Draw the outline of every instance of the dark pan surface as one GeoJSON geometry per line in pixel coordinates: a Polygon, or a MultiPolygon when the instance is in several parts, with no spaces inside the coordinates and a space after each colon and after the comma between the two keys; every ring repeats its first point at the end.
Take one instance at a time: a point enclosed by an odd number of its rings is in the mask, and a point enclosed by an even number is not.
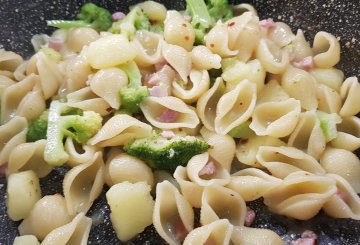
{"type": "MultiPolygon", "coordinates": [[[[278,21],[282,21],[289,24],[295,32],[299,28],[304,30],[311,43],[315,33],[321,30],[330,32],[340,38],[342,49],[341,63],[339,67],[344,70],[347,76],[360,76],[360,24],[359,19],[360,5],[358,0],[310,0],[306,1],[300,0],[255,0],[253,1],[232,1],[237,3],[246,2],[254,4],[261,18],[271,17],[278,21]]],[[[82,4],[88,1],[80,0],[76,1],[64,0],[0,0],[0,47],[17,52],[28,58],[33,52],[30,42],[32,35],[45,32],[50,33],[52,29],[45,26],[45,19],[72,19],[82,4]]],[[[262,206],[262,201],[258,200],[249,204],[256,212],[257,216],[253,227],[268,228],[274,230],[288,242],[297,238],[305,229],[312,229],[319,237],[318,244],[322,245],[331,244],[344,244],[349,245],[360,244],[360,222],[347,219],[332,219],[321,213],[310,221],[295,221],[268,212],[266,207],[262,206]]],[[[103,194],[94,204],[88,215],[93,218],[94,222],[89,239],[89,244],[120,244],[112,228],[109,216],[109,209],[103,194]]],[[[11,244],[16,236],[18,222],[10,221],[6,214],[6,178],[0,177],[0,194],[0,245],[11,244]]],[[[66,171],[64,167],[55,170],[48,176],[41,180],[43,195],[62,193],[62,179],[66,171]]],[[[165,244],[161,238],[157,235],[153,227],[149,227],[140,235],[127,244],[165,244]]],[[[103,0],[94,2],[113,11],[126,11],[128,6],[140,1],[132,0],[117,0],[109,1],[103,0]]],[[[168,8],[183,9],[185,5],[183,1],[171,1],[161,0],[168,8]]]]}

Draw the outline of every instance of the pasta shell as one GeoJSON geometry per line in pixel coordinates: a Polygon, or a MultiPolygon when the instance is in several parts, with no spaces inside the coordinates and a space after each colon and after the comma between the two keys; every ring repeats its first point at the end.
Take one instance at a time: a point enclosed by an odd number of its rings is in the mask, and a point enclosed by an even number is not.
{"type": "Polygon", "coordinates": [[[288,99],[283,101],[277,102],[271,102],[263,103],[257,106],[254,111],[252,117],[252,121],[249,127],[258,135],[267,135],[275,137],[284,137],[292,133],[295,128],[298,121],[301,110],[300,101],[290,98],[288,99]]]}
{"type": "Polygon", "coordinates": [[[32,121],[38,118],[41,114],[46,108],[46,102],[41,90],[37,89],[32,91],[25,95],[21,102],[18,106],[16,113],[17,115],[25,117],[27,120],[32,121]]]}
{"type": "Polygon", "coordinates": [[[260,244],[265,245],[283,245],[284,243],[280,236],[273,231],[268,229],[264,229],[254,228],[243,226],[235,226],[232,235],[231,240],[233,244],[242,245],[256,245],[260,244]]]}
{"type": "Polygon", "coordinates": [[[100,37],[99,33],[94,29],[89,27],[79,27],[77,28],[72,28],[68,31],[66,41],[67,46],[71,51],[78,52],[82,51],[83,48],[87,45],[96,40],[100,37]]]}
{"type": "Polygon", "coordinates": [[[46,245],[54,245],[73,244],[86,245],[88,240],[89,235],[92,222],[92,219],[85,216],[85,213],[79,213],[71,222],[55,229],[48,234],[42,242],[41,244],[46,245]]]}
{"type": "Polygon", "coordinates": [[[16,82],[6,76],[2,75],[0,75],[0,100],[1,98],[3,93],[6,88],[10,86],[15,84],[16,82]]]}
{"type": "Polygon", "coordinates": [[[289,44],[295,39],[295,35],[292,32],[291,28],[286,24],[282,22],[276,22],[274,27],[273,27],[269,30],[268,37],[270,40],[274,42],[277,46],[282,47],[283,47],[289,44]]]}
{"type": "Polygon", "coordinates": [[[184,245],[192,245],[194,244],[203,245],[208,243],[213,244],[211,243],[222,245],[226,245],[230,243],[231,235],[233,232],[233,225],[231,225],[227,219],[220,219],[222,220],[217,220],[211,223],[197,228],[191,231],[187,236],[183,244],[184,245]]]}
{"type": "Polygon", "coordinates": [[[216,110],[215,125],[215,131],[219,134],[225,135],[233,129],[246,121],[250,118],[255,107],[256,101],[256,84],[252,83],[247,80],[244,80],[238,84],[234,90],[229,92],[225,94],[219,99],[216,110]]]}
{"type": "Polygon", "coordinates": [[[341,98],[338,92],[335,90],[327,86],[322,84],[318,84],[317,86],[316,95],[318,102],[318,110],[320,110],[327,113],[336,113],[338,114],[341,108],[342,103],[341,98]]]}
{"type": "Polygon", "coordinates": [[[202,204],[200,212],[200,222],[202,225],[206,225],[220,219],[227,219],[232,225],[237,226],[241,226],[244,224],[246,209],[246,205],[244,201],[240,195],[236,192],[225,187],[217,185],[211,185],[205,187],[202,197],[202,204]]]}
{"type": "Polygon", "coordinates": [[[210,85],[210,78],[208,72],[205,70],[202,71],[192,70],[190,74],[190,82],[186,85],[191,87],[190,89],[184,88],[177,82],[175,80],[172,84],[172,94],[177,97],[181,99],[187,103],[192,103],[198,100],[199,97],[209,89],[210,85]]]}
{"type": "Polygon", "coordinates": [[[344,80],[344,74],[341,70],[331,67],[333,68],[314,68],[309,71],[311,75],[315,78],[318,84],[322,84],[325,85],[338,92],[340,91],[340,88],[344,80]]]}
{"type": "Polygon", "coordinates": [[[272,80],[267,83],[266,83],[264,87],[260,92],[258,96],[257,104],[259,104],[267,102],[277,102],[284,101],[290,98],[286,91],[284,90],[276,80],[272,80]]]}
{"type": "Polygon", "coordinates": [[[40,244],[36,237],[32,235],[25,235],[23,236],[19,236],[15,237],[13,245],[21,245],[25,244],[30,245],[40,245],[40,244]]]}
{"type": "Polygon", "coordinates": [[[343,101],[343,104],[339,114],[343,117],[353,116],[360,112],[360,99],[359,95],[360,91],[360,85],[357,78],[355,77],[350,77],[345,80],[340,89],[340,95],[343,101]]]}
{"type": "Polygon", "coordinates": [[[65,198],[66,204],[69,214],[74,215],[78,213],[82,212],[86,213],[89,209],[94,201],[100,194],[102,190],[104,183],[104,165],[101,152],[96,152],[91,161],[87,163],[79,165],[71,169],[65,176],[63,182],[63,190],[65,198]]]}
{"type": "Polygon", "coordinates": [[[219,100],[225,91],[225,86],[223,81],[220,77],[216,79],[215,84],[198,99],[197,106],[197,113],[202,122],[206,128],[212,131],[215,131],[215,125],[214,123],[216,115],[216,110],[217,104],[219,100]]]}
{"type": "Polygon", "coordinates": [[[138,120],[137,119],[126,114],[118,114],[109,119],[98,132],[95,136],[88,141],[88,144],[92,145],[96,145],[101,147],[110,146],[116,146],[123,145],[135,139],[140,138],[144,138],[151,135],[152,130],[151,126],[138,120]]]}
{"type": "Polygon", "coordinates": [[[69,155],[69,159],[66,164],[70,166],[70,167],[74,167],[81,164],[88,162],[92,159],[97,150],[97,148],[93,146],[87,145],[78,145],[71,137],[67,137],[65,143],[65,150],[68,154],[69,155]],[[81,147],[82,151],[80,154],[76,147],[81,147]]]}
{"type": "Polygon", "coordinates": [[[343,119],[341,123],[337,125],[337,129],[338,133],[336,138],[330,142],[331,146],[335,147],[336,148],[341,148],[350,151],[354,151],[360,147],[360,119],[355,116],[351,116],[353,117],[349,117],[343,118],[343,119]]]}
{"type": "Polygon", "coordinates": [[[261,146],[256,156],[258,162],[265,167],[270,171],[272,175],[278,178],[284,178],[290,174],[294,172],[302,170],[319,175],[324,175],[325,171],[319,163],[314,158],[307,154],[293,147],[288,147],[282,146],[278,147],[266,146],[261,146]]]}
{"type": "Polygon", "coordinates": [[[187,128],[195,128],[200,122],[194,109],[186,104],[180,99],[171,96],[163,97],[154,97],[150,96],[143,100],[143,102],[139,105],[146,119],[154,126],[161,129],[187,128]],[[172,122],[162,122],[158,119],[162,114],[166,110],[170,110],[176,112],[177,118],[172,122]]]}
{"type": "Polygon", "coordinates": [[[293,61],[298,62],[309,56],[313,56],[313,53],[309,43],[306,40],[303,31],[300,29],[299,28],[295,37],[291,42],[293,49],[292,48],[293,61]]]}
{"type": "Polygon", "coordinates": [[[254,16],[258,16],[258,14],[256,10],[253,6],[253,5],[245,3],[240,3],[242,4],[232,5],[232,8],[234,16],[237,16],[242,14],[246,12],[251,12],[254,16]]]}
{"type": "Polygon", "coordinates": [[[191,56],[189,52],[185,49],[179,46],[165,43],[163,45],[162,54],[166,61],[174,68],[176,72],[178,72],[182,80],[186,83],[191,70],[191,56]]]}
{"type": "Polygon", "coordinates": [[[312,175],[306,172],[296,172],[286,177],[280,186],[267,193],[264,197],[264,202],[272,212],[282,215],[301,220],[308,220],[315,216],[326,202],[336,193],[336,187],[335,180],[329,177],[312,175]]]}
{"type": "Polygon", "coordinates": [[[339,40],[334,36],[326,32],[322,31],[316,34],[314,38],[313,46],[314,58],[314,62],[316,67],[325,68],[330,68],[336,65],[340,60],[340,47],[339,40]]]}
{"type": "Polygon", "coordinates": [[[256,55],[264,67],[266,71],[267,71],[274,74],[281,74],[285,71],[289,64],[289,59],[288,54],[285,50],[281,50],[275,43],[270,40],[262,38],[260,41],[256,51],[256,55]]]}
{"type": "Polygon", "coordinates": [[[4,70],[12,72],[15,71],[16,68],[23,63],[23,58],[19,55],[13,52],[9,51],[5,51],[4,49],[0,49],[0,70],[4,70]]]}
{"type": "Polygon", "coordinates": [[[46,140],[41,140],[34,142],[30,143],[26,143],[20,144],[13,148],[9,156],[8,163],[8,175],[19,171],[33,170],[39,178],[45,177],[47,175],[51,172],[52,168],[49,164],[46,163],[44,159],[44,151],[46,143],[46,140]]]}
{"type": "Polygon", "coordinates": [[[16,146],[26,142],[27,122],[25,118],[16,116],[15,117],[5,124],[0,126],[0,166],[8,162],[9,156],[11,152],[16,146]]]}
{"type": "Polygon", "coordinates": [[[209,50],[206,46],[200,45],[194,47],[191,52],[192,64],[194,69],[201,70],[220,69],[221,67],[221,58],[218,54],[213,54],[210,49],[209,50]]]}
{"type": "Polygon", "coordinates": [[[217,162],[213,159],[211,159],[208,152],[206,152],[195,156],[190,159],[186,167],[187,171],[188,178],[192,181],[201,186],[208,186],[216,184],[219,185],[225,185],[229,183],[230,181],[230,175],[228,171],[226,170],[224,166],[217,162]],[[214,173],[209,176],[208,175],[202,176],[199,175],[200,171],[206,166],[209,161],[212,161],[214,164],[216,169],[214,173]]]}
{"type": "Polygon", "coordinates": [[[277,187],[281,184],[282,180],[268,174],[261,170],[254,168],[246,168],[248,169],[241,170],[233,174],[232,174],[230,183],[226,187],[235,191],[247,202],[256,200],[264,195],[269,191],[277,187]]]}
{"type": "Polygon", "coordinates": [[[136,5],[138,6],[142,9],[145,14],[151,21],[158,22],[162,22],[165,20],[167,11],[166,7],[162,4],[154,1],[146,1],[138,4],[136,5]]]}
{"type": "Polygon", "coordinates": [[[162,54],[163,37],[161,35],[155,34],[155,33],[143,30],[139,30],[141,31],[137,31],[135,37],[133,41],[134,46],[137,48],[137,55],[135,58],[135,62],[140,66],[147,66],[155,64],[161,61],[163,57],[162,54]]]}
{"type": "MultiPolygon", "coordinates": [[[[229,47],[231,50],[235,50],[235,47],[238,41],[238,39],[240,35],[245,29],[245,28],[254,17],[251,12],[245,12],[239,16],[234,17],[230,19],[225,23],[224,23],[228,30],[228,39],[229,37],[228,43],[229,47]]],[[[256,42],[256,39],[253,41],[256,42]]]]}
{"type": "Polygon", "coordinates": [[[204,39],[206,44],[206,47],[212,51],[212,53],[214,53],[220,55],[221,57],[225,57],[234,56],[238,54],[238,50],[231,50],[229,47],[230,36],[229,31],[227,25],[223,23],[220,21],[218,21],[215,26],[211,29],[205,37],[204,39]]]}
{"type": "Polygon", "coordinates": [[[166,181],[158,184],[156,190],[156,195],[154,211],[153,216],[153,223],[156,230],[159,234],[165,241],[171,245],[182,244],[185,237],[193,228],[194,224],[194,211],[189,203],[170,182],[166,181]]]}

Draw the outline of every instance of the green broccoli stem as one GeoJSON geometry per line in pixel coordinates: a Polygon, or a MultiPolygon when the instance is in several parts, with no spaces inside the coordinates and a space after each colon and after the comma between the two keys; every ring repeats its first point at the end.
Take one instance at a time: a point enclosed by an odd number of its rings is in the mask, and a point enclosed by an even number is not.
{"type": "Polygon", "coordinates": [[[134,61],[132,61],[121,65],[120,68],[121,69],[125,72],[128,77],[129,82],[128,87],[132,88],[136,88],[141,86],[142,85],[141,80],[141,75],[140,71],[138,67],[134,61]]]}
{"type": "Polygon", "coordinates": [[[199,28],[200,27],[205,29],[210,27],[213,23],[213,21],[210,15],[209,14],[207,7],[204,1],[202,0],[186,0],[187,6],[192,16],[192,24],[195,28],[199,28]]]}
{"type": "Polygon", "coordinates": [[[50,26],[62,29],[76,28],[85,27],[92,27],[92,24],[81,20],[68,20],[70,21],[64,20],[47,20],[47,25],[50,26]]]}

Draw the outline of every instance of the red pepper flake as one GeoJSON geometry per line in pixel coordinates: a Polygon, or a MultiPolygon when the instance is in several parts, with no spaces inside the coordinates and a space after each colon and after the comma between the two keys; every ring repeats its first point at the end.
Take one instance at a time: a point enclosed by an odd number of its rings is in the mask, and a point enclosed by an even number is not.
{"type": "Polygon", "coordinates": [[[183,27],[187,27],[187,24],[185,23],[182,24],[183,27]]]}
{"type": "Polygon", "coordinates": [[[108,112],[112,112],[113,108],[110,107],[105,110],[108,112]]]}
{"type": "Polygon", "coordinates": [[[212,42],[210,45],[211,48],[214,48],[215,46],[212,42]]]}
{"type": "Polygon", "coordinates": [[[246,144],[248,142],[248,138],[244,138],[246,139],[241,139],[241,144],[246,144]]]}
{"type": "Polygon", "coordinates": [[[231,22],[227,25],[230,27],[235,25],[235,22],[231,22]]]}
{"type": "Polygon", "coordinates": [[[189,36],[185,36],[185,40],[189,40],[191,38],[189,36]]]}
{"type": "Polygon", "coordinates": [[[243,102],[240,102],[239,105],[242,106],[243,104],[243,102]]]}

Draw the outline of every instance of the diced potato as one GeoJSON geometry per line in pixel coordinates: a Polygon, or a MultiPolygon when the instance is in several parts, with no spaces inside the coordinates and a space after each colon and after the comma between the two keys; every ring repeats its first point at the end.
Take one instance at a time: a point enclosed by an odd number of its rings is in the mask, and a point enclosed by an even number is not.
{"type": "Polygon", "coordinates": [[[87,51],[87,59],[89,63],[93,68],[98,69],[113,67],[127,62],[134,59],[137,54],[136,48],[132,45],[124,35],[118,34],[111,35],[105,36],[91,43],[90,44],[87,51]]]}
{"type": "Polygon", "coordinates": [[[141,232],[148,226],[152,224],[152,218],[154,206],[154,201],[150,193],[151,187],[144,182],[139,182],[134,184],[127,182],[122,182],[111,187],[106,194],[107,200],[111,210],[111,220],[118,237],[122,241],[127,241],[141,232]]]}
{"type": "Polygon", "coordinates": [[[40,245],[40,244],[36,237],[32,235],[26,235],[22,236],[17,236],[14,241],[13,245],[40,245]]]}
{"type": "Polygon", "coordinates": [[[16,221],[26,218],[37,201],[41,199],[41,191],[38,177],[32,170],[28,170],[28,171],[16,173],[11,174],[8,179],[7,192],[7,209],[9,217],[13,220],[16,221]]]}

